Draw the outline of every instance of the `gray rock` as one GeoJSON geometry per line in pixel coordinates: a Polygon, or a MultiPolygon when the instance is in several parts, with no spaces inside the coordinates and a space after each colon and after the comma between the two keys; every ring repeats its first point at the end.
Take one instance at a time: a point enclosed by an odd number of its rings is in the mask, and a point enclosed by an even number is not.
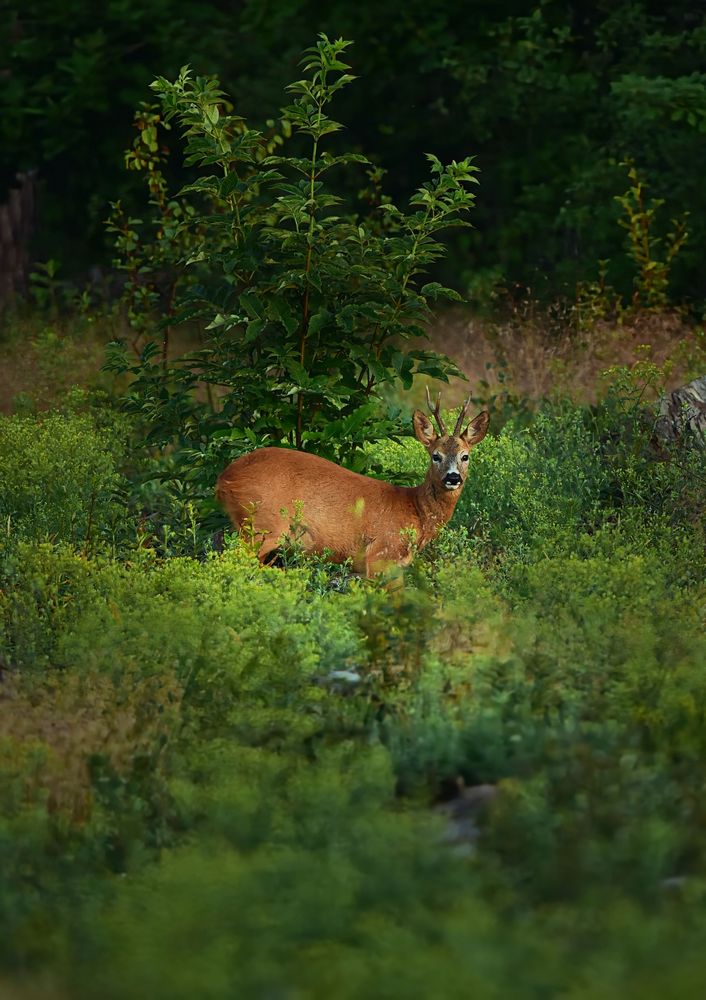
{"type": "Polygon", "coordinates": [[[663,442],[668,443],[681,439],[688,429],[692,442],[700,447],[706,447],[706,376],[702,376],[668,394],[661,400],[654,427],[654,436],[663,442]]]}
{"type": "Polygon", "coordinates": [[[450,848],[454,853],[464,857],[471,857],[475,852],[476,843],[481,832],[477,820],[497,794],[497,787],[491,784],[482,784],[466,787],[460,778],[458,782],[459,793],[453,798],[435,805],[432,810],[444,820],[444,827],[439,839],[440,843],[450,848]]]}

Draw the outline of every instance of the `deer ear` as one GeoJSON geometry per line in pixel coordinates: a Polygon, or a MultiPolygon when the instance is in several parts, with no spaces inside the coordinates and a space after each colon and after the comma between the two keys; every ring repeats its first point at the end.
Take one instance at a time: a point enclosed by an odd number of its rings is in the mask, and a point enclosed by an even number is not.
{"type": "Polygon", "coordinates": [[[488,411],[483,411],[471,421],[461,436],[469,448],[478,443],[485,437],[488,429],[490,419],[490,415],[488,411]]]}
{"type": "Polygon", "coordinates": [[[423,412],[419,410],[415,410],[413,416],[413,423],[416,439],[427,448],[432,447],[436,441],[438,437],[431,422],[423,412]]]}

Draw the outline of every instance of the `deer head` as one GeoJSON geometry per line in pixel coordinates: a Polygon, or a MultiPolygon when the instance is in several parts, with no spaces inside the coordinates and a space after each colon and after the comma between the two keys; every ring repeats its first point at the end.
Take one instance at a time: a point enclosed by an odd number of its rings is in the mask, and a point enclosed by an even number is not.
{"type": "Polygon", "coordinates": [[[427,388],[426,392],[429,411],[436,421],[438,434],[429,418],[420,410],[414,410],[413,423],[416,437],[429,453],[431,461],[428,477],[432,485],[451,492],[458,491],[462,486],[468,473],[470,449],[486,437],[490,416],[488,411],[482,411],[462,430],[471,402],[471,397],[467,398],[460,411],[452,434],[447,433],[440,411],[441,393],[433,405],[427,388]]]}

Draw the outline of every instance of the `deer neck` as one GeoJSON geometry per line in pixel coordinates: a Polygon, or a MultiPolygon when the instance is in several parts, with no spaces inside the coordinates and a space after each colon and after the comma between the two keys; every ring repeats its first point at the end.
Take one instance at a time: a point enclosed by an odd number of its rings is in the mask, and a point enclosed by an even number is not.
{"type": "Polygon", "coordinates": [[[430,472],[422,483],[414,489],[414,495],[415,504],[421,523],[423,536],[425,541],[434,537],[440,528],[448,522],[453,513],[463,486],[456,490],[448,490],[432,480],[430,472]]]}

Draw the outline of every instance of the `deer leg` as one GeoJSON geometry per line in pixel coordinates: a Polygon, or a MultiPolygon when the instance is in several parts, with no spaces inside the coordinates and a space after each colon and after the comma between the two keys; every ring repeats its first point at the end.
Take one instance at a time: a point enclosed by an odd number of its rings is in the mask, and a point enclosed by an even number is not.
{"type": "Polygon", "coordinates": [[[262,543],[257,551],[258,558],[262,566],[263,565],[267,565],[273,562],[272,556],[280,547],[277,539],[271,538],[266,538],[262,543]]]}

